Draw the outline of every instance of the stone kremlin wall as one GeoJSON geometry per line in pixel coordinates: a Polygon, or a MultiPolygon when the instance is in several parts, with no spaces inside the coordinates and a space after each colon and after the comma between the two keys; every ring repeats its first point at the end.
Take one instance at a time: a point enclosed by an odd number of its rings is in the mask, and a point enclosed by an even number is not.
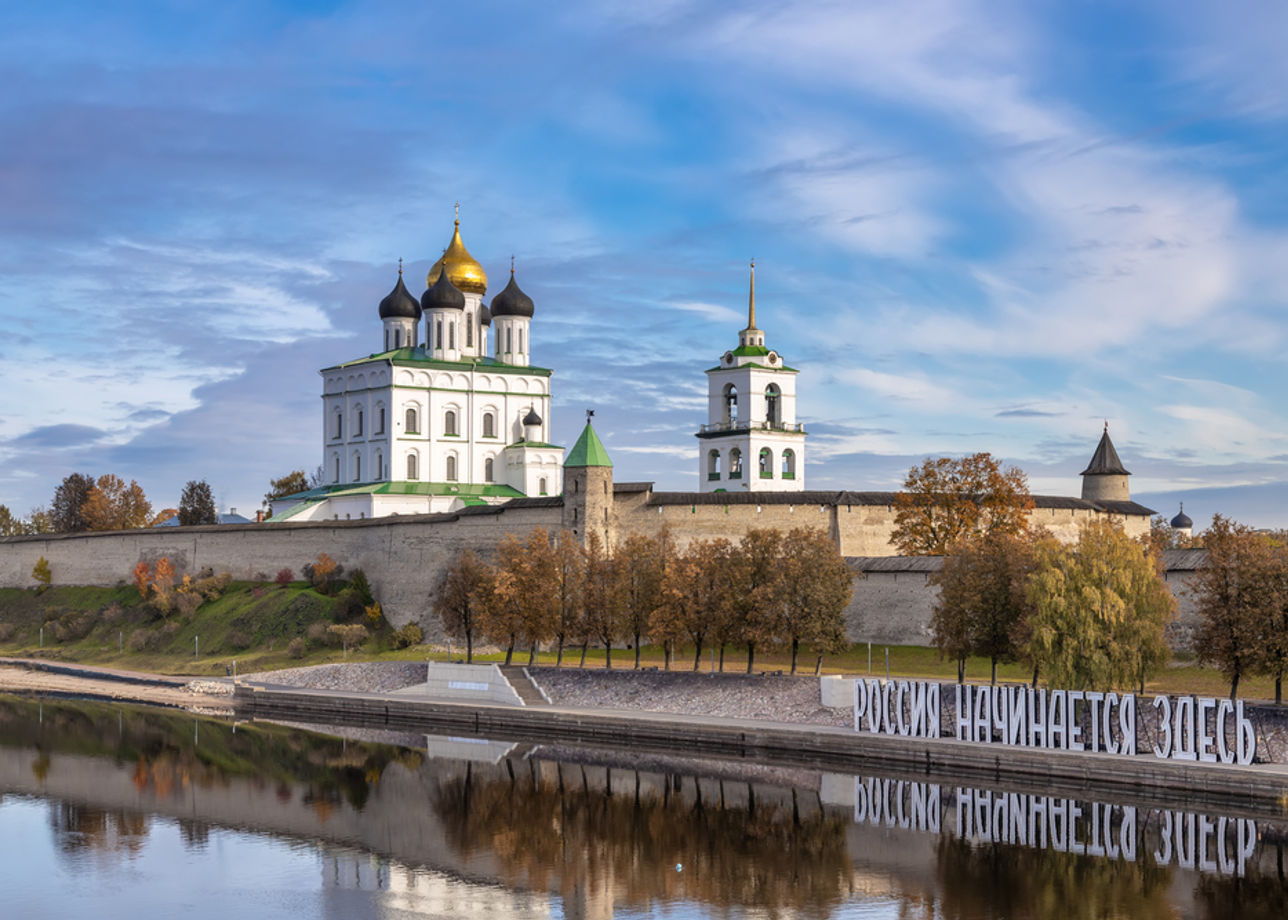
{"type": "MultiPolygon", "coordinates": [[[[228,571],[237,579],[272,578],[280,568],[291,568],[298,578],[303,566],[325,551],[349,570],[363,568],[390,622],[397,626],[417,620],[432,640],[441,634],[429,604],[430,594],[444,568],[462,547],[489,554],[506,534],[524,535],[537,526],[556,531],[568,521],[562,497],[517,499],[500,506],[469,508],[457,513],[354,520],[150,529],[124,532],[0,539],[0,586],[32,587],[31,570],[42,555],[50,562],[55,584],[112,584],[129,581],[136,563],[168,557],[181,572],[228,571]]],[[[618,483],[614,488],[606,535],[612,542],[633,531],[656,536],[665,526],[682,545],[693,539],[737,538],[752,528],[820,527],[826,530],[855,569],[868,575],[856,581],[847,619],[851,641],[885,644],[929,644],[929,626],[935,591],[926,582],[939,563],[935,558],[893,556],[889,540],[893,519],[890,493],[816,492],[766,494],[653,492],[647,483],[618,483]]],[[[1075,539],[1079,525],[1104,513],[1078,499],[1040,498],[1032,518],[1064,539],[1075,539]]],[[[1166,579],[1181,604],[1181,637],[1193,624],[1192,604],[1182,587],[1199,560],[1192,552],[1174,559],[1166,579]]],[[[1148,530],[1148,513],[1116,516],[1133,536],[1148,530]]]]}

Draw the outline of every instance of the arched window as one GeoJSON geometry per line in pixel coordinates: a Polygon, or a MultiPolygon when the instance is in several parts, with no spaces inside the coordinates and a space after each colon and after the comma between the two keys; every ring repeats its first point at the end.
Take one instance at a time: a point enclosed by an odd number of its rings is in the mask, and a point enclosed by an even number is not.
{"type": "Polygon", "coordinates": [[[357,408],[355,415],[354,437],[363,435],[363,424],[364,420],[362,408],[357,408]]]}
{"type": "Polygon", "coordinates": [[[448,346],[451,351],[456,349],[456,322],[449,322],[448,326],[449,338],[449,342],[448,346]]]}
{"type": "Polygon", "coordinates": [[[482,437],[489,438],[495,437],[495,418],[492,412],[485,412],[483,418],[483,428],[482,437]]]}
{"type": "Polygon", "coordinates": [[[513,329],[508,327],[506,329],[506,353],[509,354],[513,352],[513,329]]]}
{"type": "Polygon", "coordinates": [[[448,455],[446,459],[446,480],[452,482],[457,481],[457,458],[453,455],[448,455]]]}
{"type": "Polygon", "coordinates": [[[437,351],[442,349],[443,335],[442,320],[438,319],[435,325],[434,347],[437,351]]]}
{"type": "Polygon", "coordinates": [[[384,480],[383,455],[379,450],[375,454],[375,473],[374,478],[377,480],[384,480]]]}
{"type": "Polygon", "coordinates": [[[781,392],[779,388],[776,384],[770,383],[766,389],[765,397],[766,401],[766,419],[772,427],[777,427],[781,422],[781,392]]]}
{"type": "Polygon", "coordinates": [[[339,483],[340,479],[340,459],[337,454],[334,458],[334,464],[333,482],[339,483]]]}
{"type": "Polygon", "coordinates": [[[385,434],[385,407],[380,405],[377,409],[377,416],[375,434],[380,435],[385,434]]]}
{"type": "Polygon", "coordinates": [[[489,457],[485,459],[484,468],[484,481],[490,483],[494,481],[494,459],[489,457]]]}
{"type": "Polygon", "coordinates": [[[783,466],[782,475],[784,479],[794,479],[796,470],[795,467],[795,455],[793,450],[788,449],[783,452],[783,466]]]}
{"type": "Polygon", "coordinates": [[[519,328],[517,331],[518,343],[518,350],[521,354],[524,350],[523,339],[523,329],[519,328]]]}
{"type": "Polygon", "coordinates": [[[355,453],[353,457],[353,481],[357,482],[361,480],[361,454],[355,453]]]}
{"type": "Polygon", "coordinates": [[[444,419],[444,435],[458,435],[456,411],[450,409],[446,411],[444,419]]]}
{"type": "Polygon", "coordinates": [[[333,438],[338,439],[342,437],[343,424],[342,423],[342,413],[340,409],[336,409],[334,415],[333,438]]]}
{"type": "Polygon", "coordinates": [[[470,316],[467,316],[465,326],[465,344],[467,348],[473,348],[473,335],[474,317],[470,316]]]}
{"type": "Polygon", "coordinates": [[[707,473],[709,480],[718,480],[720,477],[720,462],[721,458],[720,451],[716,449],[711,449],[708,454],[707,473]]]}
{"type": "Polygon", "coordinates": [[[385,330],[385,349],[386,351],[390,350],[390,331],[387,327],[385,330]]]}
{"type": "Polygon", "coordinates": [[[414,453],[409,453],[406,460],[407,476],[407,480],[419,480],[418,467],[418,456],[414,453]]]}
{"type": "Polygon", "coordinates": [[[723,391],[723,421],[728,425],[732,425],[736,423],[738,414],[737,405],[737,390],[733,383],[725,384],[723,391]]]}
{"type": "Polygon", "coordinates": [[[543,477],[539,479],[539,493],[543,495],[547,494],[547,479],[543,477]]]}
{"type": "Polygon", "coordinates": [[[402,348],[402,333],[401,328],[395,329],[395,348],[402,348]]]}
{"type": "Polygon", "coordinates": [[[742,479],[742,459],[740,449],[735,447],[729,451],[729,479],[742,479]]]}
{"type": "Polygon", "coordinates": [[[418,434],[418,425],[417,410],[414,408],[407,408],[405,415],[405,425],[406,433],[411,434],[418,434]]]}
{"type": "Polygon", "coordinates": [[[773,458],[772,451],[767,447],[761,449],[759,453],[759,474],[761,478],[772,478],[773,474],[773,458]]]}

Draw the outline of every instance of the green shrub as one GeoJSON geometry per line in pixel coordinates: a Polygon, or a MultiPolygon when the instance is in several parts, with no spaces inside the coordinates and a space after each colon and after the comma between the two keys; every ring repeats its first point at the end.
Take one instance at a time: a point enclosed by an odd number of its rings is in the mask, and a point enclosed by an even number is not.
{"type": "Polygon", "coordinates": [[[420,626],[414,622],[405,625],[393,633],[392,639],[395,648],[400,649],[421,644],[423,640],[423,632],[420,626]]]}
{"type": "Polygon", "coordinates": [[[54,636],[58,642],[77,641],[86,637],[93,630],[97,618],[94,613],[87,611],[73,611],[66,613],[57,620],[54,625],[54,636]]]}
{"type": "Polygon", "coordinates": [[[145,628],[138,628],[131,632],[126,642],[126,646],[133,652],[140,652],[154,649],[158,643],[159,637],[156,631],[145,628]]]}
{"type": "Polygon", "coordinates": [[[365,607],[359,594],[351,588],[346,588],[338,593],[332,611],[332,619],[338,623],[345,623],[363,616],[365,611],[365,607]]]}
{"type": "Polygon", "coordinates": [[[364,607],[371,605],[374,600],[367,577],[362,569],[355,569],[350,577],[348,587],[357,594],[361,602],[364,607]]]}
{"type": "Polygon", "coordinates": [[[305,640],[301,637],[296,637],[289,642],[287,648],[287,653],[290,658],[298,660],[304,657],[306,646],[305,640]]]}

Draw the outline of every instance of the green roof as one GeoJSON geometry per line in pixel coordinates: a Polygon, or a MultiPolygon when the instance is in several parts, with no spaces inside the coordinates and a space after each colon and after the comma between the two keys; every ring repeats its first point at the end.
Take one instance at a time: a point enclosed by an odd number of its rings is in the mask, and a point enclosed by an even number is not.
{"type": "Polygon", "coordinates": [[[498,361],[492,357],[481,357],[468,360],[448,361],[430,357],[423,347],[406,347],[372,355],[337,365],[336,368],[345,368],[375,362],[388,362],[397,366],[406,366],[435,369],[458,370],[484,370],[495,373],[520,374],[530,374],[538,376],[551,376],[552,370],[534,366],[518,366],[498,361]]]}
{"type": "Polygon", "coordinates": [[[517,448],[529,448],[552,449],[563,450],[561,446],[543,442],[519,440],[520,441],[507,445],[502,449],[507,450],[517,448]]]}
{"type": "Polygon", "coordinates": [[[565,460],[564,468],[573,467],[612,467],[612,463],[604,446],[588,421],[583,431],[565,460]]]}
{"type": "Polygon", "coordinates": [[[442,495],[460,497],[523,497],[523,493],[507,485],[494,483],[470,484],[455,482],[379,481],[378,482],[324,485],[303,492],[281,497],[307,502],[333,497],[366,494],[399,495],[442,495]]]}
{"type": "Polygon", "coordinates": [[[756,363],[746,363],[746,364],[727,366],[719,366],[707,369],[706,373],[726,371],[734,371],[749,368],[788,372],[793,373],[799,373],[798,369],[793,368],[785,365],[776,367],[772,367],[756,363]]]}
{"type": "Polygon", "coordinates": [[[769,354],[769,348],[762,346],[756,346],[748,345],[746,346],[740,346],[732,351],[733,355],[738,357],[757,356],[764,356],[769,354]]]}

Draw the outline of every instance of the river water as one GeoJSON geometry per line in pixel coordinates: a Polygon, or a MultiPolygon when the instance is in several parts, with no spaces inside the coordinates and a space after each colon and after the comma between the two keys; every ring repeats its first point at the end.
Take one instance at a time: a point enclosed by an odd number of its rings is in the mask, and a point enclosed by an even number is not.
{"type": "Polygon", "coordinates": [[[1114,918],[1282,918],[1288,915],[1284,860],[1288,821],[1283,814],[1106,800],[1074,791],[982,788],[948,778],[849,772],[470,739],[352,732],[348,739],[289,726],[237,724],[152,708],[0,697],[0,916],[19,918],[242,918],[563,917],[1114,918]]]}

